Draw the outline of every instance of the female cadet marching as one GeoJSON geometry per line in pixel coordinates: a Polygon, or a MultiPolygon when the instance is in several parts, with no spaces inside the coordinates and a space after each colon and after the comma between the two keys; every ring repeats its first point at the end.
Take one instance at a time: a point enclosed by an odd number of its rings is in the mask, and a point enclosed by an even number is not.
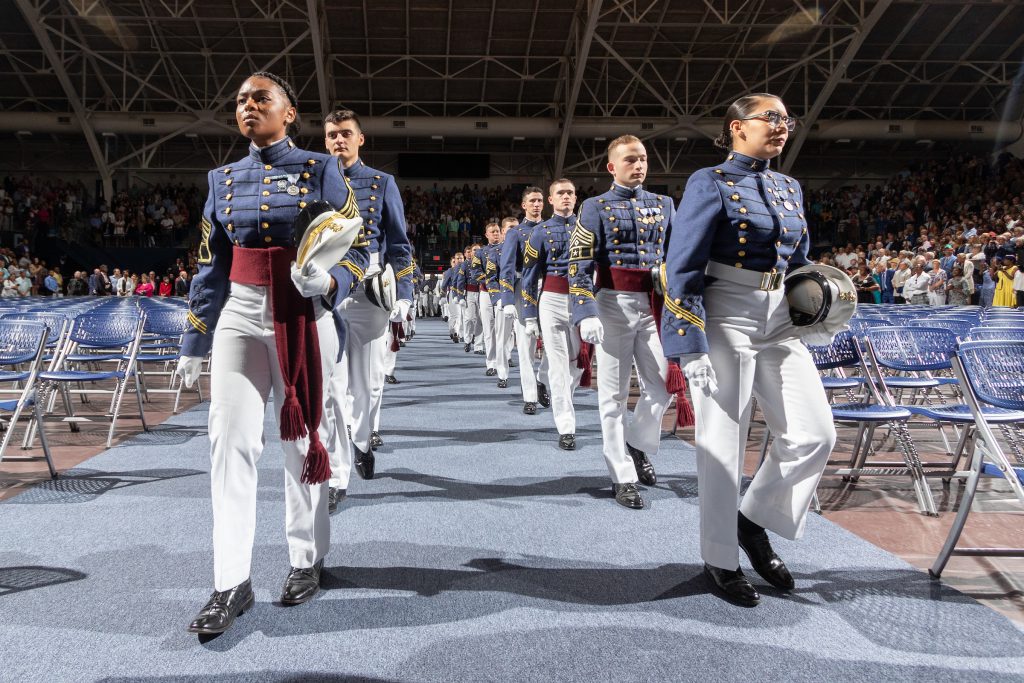
{"type": "Polygon", "coordinates": [[[212,348],[210,422],[214,592],[187,629],[196,634],[222,633],[255,601],[249,575],[256,522],[257,462],[262,452],[265,404],[272,389],[284,456],[286,532],[291,566],[280,599],[283,604],[298,604],[314,597],[319,587],[319,575],[329,543],[326,483],[331,471],[321,436],[322,389],[339,354],[339,339],[331,309],[349,293],[369,263],[364,239],[359,236],[344,260],[327,271],[311,262],[297,269],[293,225],[300,213],[321,199],[340,209],[318,216],[316,220],[350,219],[358,231],[356,199],[333,157],[298,149],[286,133],[297,117],[295,93],[283,79],[269,72],[256,72],[243,82],[237,94],[235,116],[240,131],[251,141],[246,157],[208,173],[209,192],[203,214],[198,273],[192,283],[189,302],[191,327],[185,332],[178,372],[188,386],[198,378],[202,360],[212,348]]]}
{"type": "Polygon", "coordinates": [[[741,97],[728,108],[718,146],[731,150],[723,163],[697,171],[690,178],[673,222],[677,232],[666,251],[667,286],[662,334],[666,357],[679,359],[693,390],[700,499],[701,550],[705,574],[713,588],[731,601],[751,607],[761,598],[738,567],[739,547],[747,553],[755,570],[771,584],[786,591],[794,586],[793,577],[771,547],[765,528],[791,540],[802,536],[807,509],[836,437],[829,405],[811,357],[792,322],[781,281],[787,270],[807,264],[809,239],[801,188],[795,180],[772,169],[769,161],[779,155],[795,123],[778,97],[764,93],[741,97]],[[737,509],[751,397],[755,395],[774,436],[773,445],[737,509]]]}

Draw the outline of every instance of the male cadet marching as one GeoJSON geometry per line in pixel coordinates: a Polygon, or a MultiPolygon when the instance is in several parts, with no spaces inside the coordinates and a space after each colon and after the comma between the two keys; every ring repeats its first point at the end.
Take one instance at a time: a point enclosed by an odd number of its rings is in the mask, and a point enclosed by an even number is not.
{"type": "MultiPolygon", "coordinates": [[[[385,310],[368,299],[364,288],[357,288],[343,304],[348,326],[346,353],[348,368],[348,397],[351,403],[351,435],[357,472],[363,479],[373,479],[374,459],[372,449],[380,445],[378,414],[383,386],[388,321],[403,321],[412,305],[412,248],[407,237],[404,210],[399,190],[393,177],[365,165],[359,158],[359,151],[365,140],[356,114],[349,110],[337,110],[328,115],[324,120],[325,145],[331,154],[340,158],[346,176],[354,191],[370,245],[370,261],[364,278],[385,277],[383,269],[390,264],[396,280],[396,300],[391,311],[385,310]]],[[[345,495],[332,478],[331,502],[345,495]]],[[[332,459],[332,469],[343,466],[344,455],[336,453],[332,459]]],[[[345,403],[344,394],[339,393],[336,400],[345,403]]]]}
{"type": "MultiPolygon", "coordinates": [[[[500,269],[500,298],[503,323],[505,330],[514,325],[514,339],[518,349],[520,379],[524,403],[523,412],[529,415],[535,414],[538,400],[545,407],[550,405],[547,390],[548,359],[546,352],[540,364],[539,375],[534,366],[534,352],[539,334],[530,333],[519,318],[518,309],[526,303],[521,294],[523,286],[522,277],[524,248],[536,226],[541,222],[544,203],[543,191],[539,187],[529,186],[523,191],[521,205],[525,213],[524,220],[509,231],[501,252],[500,269]]],[[[503,356],[511,356],[511,333],[502,337],[503,356]]]]}
{"type": "Polygon", "coordinates": [[[483,294],[486,289],[486,301],[490,303],[490,333],[488,337],[486,324],[487,318],[481,315],[485,326],[483,330],[483,345],[487,352],[487,377],[498,375],[498,389],[506,389],[509,384],[509,364],[508,357],[505,353],[505,342],[506,332],[503,318],[501,314],[501,303],[499,296],[500,289],[498,271],[502,256],[502,248],[505,243],[505,235],[518,221],[514,218],[502,218],[501,230],[498,234],[498,242],[488,245],[480,250],[480,259],[483,263],[483,285],[480,289],[480,310],[483,310],[484,301],[483,294]],[[491,348],[487,349],[488,338],[491,348]]]}
{"type": "MultiPolygon", "coordinates": [[[[502,239],[502,227],[496,223],[491,223],[484,228],[488,243],[475,253],[470,271],[471,275],[476,275],[479,286],[479,309],[484,351],[486,355],[487,377],[498,374],[497,364],[498,352],[494,309],[498,286],[497,252],[502,239]]],[[[506,379],[504,383],[507,387],[507,363],[504,369],[506,379]]]]}
{"type": "Polygon", "coordinates": [[[466,258],[461,271],[457,276],[457,283],[466,294],[462,301],[464,308],[464,336],[466,343],[464,350],[468,353],[472,350],[477,354],[484,354],[481,313],[481,285],[483,281],[483,266],[480,255],[480,251],[483,247],[477,242],[466,248],[466,258]]]}
{"type": "Polygon", "coordinates": [[[578,221],[574,213],[576,201],[575,185],[569,180],[561,177],[550,185],[548,200],[555,212],[552,217],[534,228],[524,251],[521,297],[525,300],[522,316],[524,326],[534,338],[539,335],[543,337],[554,421],[559,434],[558,446],[564,450],[574,450],[576,421],[572,394],[579,385],[585,369],[589,376],[589,354],[580,355],[582,346],[578,333],[571,321],[568,278],[569,236],[578,221]],[[543,291],[538,293],[540,279],[543,279],[543,291]]]}
{"type": "Polygon", "coordinates": [[[645,506],[636,482],[653,485],[657,478],[647,455],[659,449],[661,422],[671,397],[666,387],[668,371],[652,306],[654,276],[660,268],[674,208],[671,198],[653,194],[642,188],[648,165],[645,147],[637,137],[627,135],[614,139],[608,146],[607,170],[613,177],[612,189],[583,203],[577,225],[570,235],[569,281],[574,323],[578,324],[583,342],[597,344],[597,380],[604,455],[611,475],[616,501],[628,508],[641,509],[645,506]],[[635,363],[642,392],[631,418],[627,420],[627,400],[630,388],[631,367],[635,363]]]}
{"type": "Polygon", "coordinates": [[[461,331],[461,317],[462,309],[458,302],[458,291],[455,285],[455,276],[464,259],[462,253],[456,253],[450,261],[451,267],[444,273],[441,284],[440,293],[442,304],[442,315],[447,318],[449,333],[454,344],[459,342],[461,331]]]}

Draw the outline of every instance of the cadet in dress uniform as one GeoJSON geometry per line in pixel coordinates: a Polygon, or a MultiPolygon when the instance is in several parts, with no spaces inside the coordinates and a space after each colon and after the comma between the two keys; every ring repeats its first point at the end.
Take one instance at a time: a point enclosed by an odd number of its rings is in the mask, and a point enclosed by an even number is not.
{"type": "MultiPolygon", "coordinates": [[[[478,273],[480,326],[486,362],[486,376],[498,375],[498,350],[494,309],[498,292],[498,255],[503,235],[501,225],[492,222],[484,228],[488,244],[477,251],[474,257],[470,273],[474,274],[478,273]]],[[[507,362],[504,370],[507,386],[507,362]]]]}
{"type": "Polygon", "coordinates": [[[203,214],[198,273],[192,281],[189,303],[189,328],[184,335],[178,371],[187,385],[195,381],[204,356],[212,350],[209,423],[215,593],[188,627],[192,633],[209,634],[226,631],[237,616],[252,606],[254,598],[249,577],[256,522],[257,462],[263,450],[263,422],[267,398],[272,389],[284,450],[286,530],[291,567],[281,598],[284,604],[298,604],[315,596],[329,540],[326,480],[330,474],[323,442],[326,436],[321,417],[323,388],[340,351],[332,307],[350,292],[368,263],[365,239],[360,238],[342,262],[327,272],[311,263],[303,271],[289,265],[296,253],[292,235],[293,223],[300,211],[315,200],[328,200],[344,217],[358,218],[355,198],[335,159],[296,148],[286,132],[297,116],[295,93],[280,77],[260,71],[244,81],[236,97],[236,122],[251,143],[246,157],[208,173],[209,191],[203,214]],[[305,343],[294,333],[297,329],[305,332],[305,343]]]}
{"type": "Polygon", "coordinates": [[[653,194],[641,188],[647,172],[647,154],[641,141],[629,134],[612,140],[608,148],[608,169],[614,180],[610,191],[583,202],[578,223],[571,234],[569,276],[574,323],[578,324],[583,342],[597,344],[597,379],[604,454],[618,503],[636,510],[645,506],[636,481],[652,486],[657,479],[647,455],[656,453],[659,447],[661,422],[671,397],[666,387],[668,370],[652,308],[653,270],[661,265],[664,245],[672,223],[673,205],[672,198],[653,194]],[[635,362],[642,392],[630,419],[626,419],[631,370],[635,362]]]}
{"type": "MultiPolygon", "coordinates": [[[[464,350],[468,353],[472,351],[478,354],[484,354],[482,326],[481,301],[481,288],[484,279],[483,264],[480,253],[483,248],[481,244],[475,243],[467,247],[466,260],[461,271],[456,280],[457,284],[465,294],[462,303],[464,307],[464,330],[463,335],[466,340],[466,344],[464,350]]],[[[500,228],[491,223],[495,226],[500,233],[500,228]]]]}
{"type": "Polygon", "coordinates": [[[458,343],[461,330],[461,313],[462,309],[456,301],[457,291],[454,285],[455,276],[463,260],[462,253],[457,253],[450,261],[450,267],[443,275],[439,291],[440,300],[442,304],[442,314],[447,320],[450,335],[454,344],[458,343]]]}
{"type": "Polygon", "coordinates": [[[514,328],[514,337],[510,334],[504,337],[504,356],[511,356],[510,344],[514,338],[518,351],[520,378],[524,403],[523,412],[530,415],[535,414],[538,401],[545,406],[550,404],[547,394],[547,354],[543,355],[538,372],[534,365],[534,361],[538,335],[530,334],[519,318],[517,306],[521,308],[523,301],[521,294],[524,249],[535,226],[541,222],[544,202],[543,192],[539,187],[529,186],[523,190],[521,203],[525,216],[523,221],[510,230],[501,253],[499,286],[503,325],[514,328]]]}
{"type": "Polygon", "coordinates": [[[573,394],[583,375],[582,361],[589,366],[589,354],[580,359],[581,345],[579,335],[571,320],[568,278],[568,239],[576,224],[575,208],[576,194],[573,182],[563,177],[550,185],[548,200],[555,212],[552,217],[534,228],[524,250],[522,283],[519,293],[523,301],[523,322],[533,338],[543,336],[551,405],[555,424],[559,434],[558,446],[565,450],[575,450],[575,416],[573,394]],[[542,278],[544,291],[539,291],[542,278]]]}
{"type": "Polygon", "coordinates": [[[723,163],[697,171],[690,177],[674,221],[676,227],[666,257],[667,290],[663,318],[664,349],[668,358],[680,357],[693,391],[697,423],[695,435],[700,495],[701,550],[710,586],[732,601],[752,607],[760,597],[738,567],[738,548],[743,547],[756,571],[777,588],[792,589],[793,578],[770,546],[765,527],[791,540],[801,536],[810,501],[836,438],[829,404],[811,357],[791,321],[781,281],[787,269],[807,264],[809,239],[800,184],[770,167],[796,123],[777,96],[756,93],[736,100],[727,111],[723,132],[716,144],[731,151],[723,163]],[[737,509],[752,395],[756,398],[775,440],[737,509]]]}
{"type": "MultiPolygon", "coordinates": [[[[345,349],[348,368],[347,398],[351,408],[351,436],[357,472],[365,479],[372,479],[374,471],[373,449],[380,445],[379,416],[383,386],[387,372],[388,322],[404,321],[412,305],[413,289],[412,248],[407,236],[404,210],[400,192],[393,176],[367,166],[358,155],[365,141],[356,113],[350,110],[336,110],[324,119],[325,144],[328,151],[340,160],[346,177],[354,190],[369,242],[370,261],[365,277],[379,277],[384,267],[390,264],[396,277],[396,302],[389,312],[369,301],[363,288],[356,289],[342,304],[349,328],[345,349]]],[[[341,497],[342,479],[332,480],[332,500],[341,497]]],[[[345,455],[339,451],[331,464],[340,470],[345,467],[345,455]]],[[[345,387],[339,383],[335,387],[338,396],[344,396],[345,387]]]]}

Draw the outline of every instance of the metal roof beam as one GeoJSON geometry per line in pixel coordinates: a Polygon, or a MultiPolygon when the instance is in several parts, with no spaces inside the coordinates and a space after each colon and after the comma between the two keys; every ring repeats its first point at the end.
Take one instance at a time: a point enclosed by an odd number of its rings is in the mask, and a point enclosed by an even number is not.
{"type": "Polygon", "coordinates": [[[814,103],[805,118],[804,123],[797,131],[782,164],[781,170],[788,174],[810,132],[811,127],[816,121],[844,74],[870,32],[888,9],[893,0],[879,0],[870,13],[858,27],[857,32],[847,46],[842,57],[833,69],[828,79],[819,92],[814,103]]]}
{"type": "Polygon", "coordinates": [[[328,85],[331,80],[326,70],[326,63],[324,57],[324,36],[321,30],[324,24],[325,16],[322,0],[307,0],[307,12],[309,17],[310,39],[313,47],[321,117],[326,116],[331,106],[331,98],[328,85]]]}
{"type": "Polygon", "coordinates": [[[576,66],[570,91],[566,103],[561,133],[556,153],[554,172],[554,177],[561,177],[573,118],[592,42],[595,34],[596,24],[601,12],[602,0],[590,0],[588,18],[578,44],[576,66]]]}
{"type": "Polygon", "coordinates": [[[111,173],[104,154],[99,145],[95,132],[89,123],[88,114],[72,83],[61,58],[53,44],[42,21],[42,17],[38,9],[27,0],[15,0],[20,11],[31,29],[48,60],[75,114],[101,177],[105,199],[113,199],[113,187],[111,173]]]}

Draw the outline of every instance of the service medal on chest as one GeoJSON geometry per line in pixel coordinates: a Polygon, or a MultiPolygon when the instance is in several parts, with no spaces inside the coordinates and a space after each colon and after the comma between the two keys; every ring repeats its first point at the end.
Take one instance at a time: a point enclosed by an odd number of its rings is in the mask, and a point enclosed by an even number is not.
{"type": "Polygon", "coordinates": [[[783,202],[783,206],[788,210],[794,210],[795,206],[788,200],[787,200],[783,202]]]}
{"type": "Polygon", "coordinates": [[[295,196],[299,194],[299,188],[295,185],[289,185],[286,190],[288,195],[295,196]]]}

